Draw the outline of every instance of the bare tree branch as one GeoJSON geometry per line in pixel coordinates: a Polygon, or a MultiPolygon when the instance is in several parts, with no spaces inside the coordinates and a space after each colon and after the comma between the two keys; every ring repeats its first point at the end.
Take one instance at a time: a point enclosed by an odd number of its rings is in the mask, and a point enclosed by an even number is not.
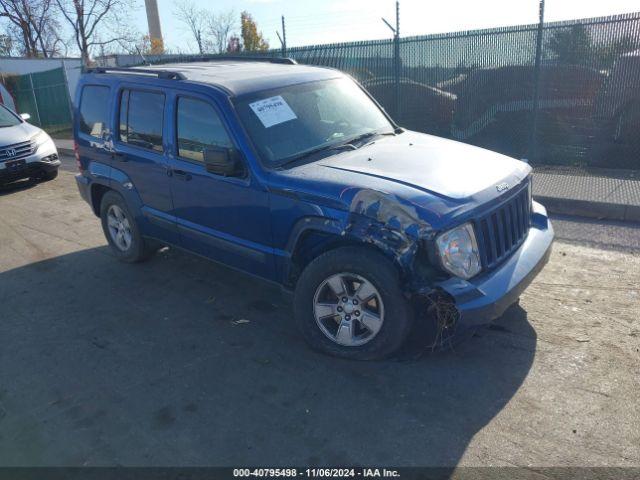
{"type": "Polygon", "coordinates": [[[232,36],[237,29],[237,22],[236,13],[232,10],[218,14],[210,15],[207,21],[207,31],[213,39],[213,42],[216,53],[225,53],[227,49],[230,37],[232,36]]]}
{"type": "Polygon", "coordinates": [[[174,17],[184,24],[192,35],[197,45],[199,53],[202,54],[206,52],[209,43],[205,41],[205,36],[208,25],[211,21],[212,14],[208,11],[197,7],[191,0],[182,0],[176,4],[176,9],[174,12],[174,17]]]}
{"type": "Polygon", "coordinates": [[[48,57],[56,53],[49,41],[54,35],[59,26],[52,7],[52,0],[0,0],[0,17],[6,18],[13,27],[12,32],[15,42],[20,45],[24,55],[28,57],[48,57]]]}
{"type": "Polygon", "coordinates": [[[106,45],[130,40],[129,35],[126,31],[126,22],[122,22],[118,17],[121,13],[128,12],[132,9],[133,5],[130,0],[54,0],[63,17],[72,26],[75,41],[85,65],[90,62],[90,52],[92,47],[106,45]],[[99,32],[109,32],[106,39],[99,38],[99,32]]]}

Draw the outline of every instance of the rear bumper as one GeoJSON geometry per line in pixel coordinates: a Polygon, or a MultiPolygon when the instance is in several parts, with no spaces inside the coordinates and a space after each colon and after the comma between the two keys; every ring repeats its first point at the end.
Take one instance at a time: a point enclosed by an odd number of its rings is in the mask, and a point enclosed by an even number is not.
{"type": "Polygon", "coordinates": [[[93,206],[91,201],[90,188],[91,190],[90,183],[90,179],[80,173],[75,175],[76,184],[77,184],[79,192],[81,196],[89,205],[93,206]]]}
{"type": "Polygon", "coordinates": [[[554,234],[552,226],[548,219],[546,211],[542,205],[533,201],[532,222],[531,228],[524,243],[511,257],[498,268],[486,274],[468,281],[457,278],[452,278],[437,285],[453,298],[460,315],[459,323],[466,326],[479,325],[485,324],[501,316],[507,308],[515,302],[549,260],[554,234]]]}

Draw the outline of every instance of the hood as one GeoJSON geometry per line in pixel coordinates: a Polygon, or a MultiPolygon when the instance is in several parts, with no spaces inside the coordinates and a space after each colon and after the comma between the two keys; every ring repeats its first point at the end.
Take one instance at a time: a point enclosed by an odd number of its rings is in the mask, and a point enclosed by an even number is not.
{"type": "Polygon", "coordinates": [[[407,132],[395,137],[385,138],[369,146],[318,162],[320,166],[340,171],[354,173],[383,180],[388,182],[407,186],[423,192],[454,200],[466,199],[486,189],[511,180],[510,187],[520,182],[530,172],[530,167],[524,163],[494,152],[458,142],[424,134],[407,132]]]}
{"type": "Polygon", "coordinates": [[[462,143],[424,134],[408,131],[397,136],[380,138],[374,143],[356,150],[343,152],[321,160],[276,173],[286,178],[280,188],[329,200],[332,206],[338,203],[345,209],[350,210],[356,197],[363,191],[379,192],[402,200],[418,210],[419,216],[433,224],[455,214],[481,207],[485,203],[502,195],[506,195],[529,175],[531,168],[525,163],[494,152],[462,143]]]}
{"type": "Polygon", "coordinates": [[[37,133],[41,129],[25,122],[23,122],[17,125],[9,127],[4,127],[0,128],[0,146],[4,146],[27,141],[37,133]]]}

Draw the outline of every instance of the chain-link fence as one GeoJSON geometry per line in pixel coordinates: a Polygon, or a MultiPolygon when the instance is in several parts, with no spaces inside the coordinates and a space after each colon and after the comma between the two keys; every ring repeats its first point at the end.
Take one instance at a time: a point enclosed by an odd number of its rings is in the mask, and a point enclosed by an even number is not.
{"type": "MultiPolygon", "coordinates": [[[[551,164],[621,168],[640,168],[640,13],[590,19],[545,23],[541,31],[540,62],[537,66],[538,24],[403,38],[396,51],[393,39],[289,48],[286,54],[301,63],[333,67],[349,73],[359,80],[402,126],[482,146],[539,164],[551,164]]],[[[153,58],[154,62],[187,60],[173,55],[171,59],[153,58]]],[[[283,52],[279,48],[265,54],[278,57],[283,52]]],[[[190,56],[188,60],[197,60],[199,56],[190,56]]]]}
{"type": "Polygon", "coordinates": [[[71,107],[65,73],[63,67],[51,70],[23,75],[4,75],[0,78],[5,87],[12,96],[18,113],[28,113],[31,117],[29,122],[45,129],[50,132],[66,130],[71,127],[71,107]]]}
{"type": "Polygon", "coordinates": [[[520,158],[528,158],[534,163],[640,168],[640,13],[594,19],[544,24],[540,67],[535,66],[538,25],[532,25],[406,38],[400,38],[399,75],[394,72],[394,49],[392,40],[293,48],[287,54],[301,63],[331,66],[347,72],[358,78],[402,126],[479,145],[520,158]],[[539,116],[532,133],[535,107],[539,116]],[[536,82],[539,88],[537,102],[535,95],[536,82]]]}

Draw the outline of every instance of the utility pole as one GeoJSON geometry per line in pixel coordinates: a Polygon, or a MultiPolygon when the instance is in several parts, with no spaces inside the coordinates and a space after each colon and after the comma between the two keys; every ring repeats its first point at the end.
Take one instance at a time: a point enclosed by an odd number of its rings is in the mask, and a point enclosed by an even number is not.
{"type": "Polygon", "coordinates": [[[543,45],[542,41],[543,37],[545,0],[540,0],[539,7],[539,22],[537,32],[536,52],[534,70],[534,87],[532,109],[532,122],[529,141],[529,161],[533,160],[535,163],[537,154],[536,148],[538,121],[539,97],[540,72],[541,68],[542,54],[543,45]]]}
{"type": "Polygon", "coordinates": [[[286,35],[285,18],[286,17],[282,16],[282,37],[278,31],[276,31],[276,33],[281,44],[281,56],[286,58],[287,54],[286,35]]]}
{"type": "Polygon", "coordinates": [[[401,68],[400,47],[400,11],[399,0],[396,0],[396,17],[395,28],[383,17],[382,20],[390,29],[394,33],[393,42],[394,50],[393,59],[394,81],[394,98],[395,108],[394,117],[398,120],[400,116],[400,72],[401,68]]]}
{"type": "Polygon", "coordinates": [[[154,44],[156,49],[163,50],[163,40],[158,9],[157,0],[145,0],[145,4],[149,33],[150,45],[153,51],[154,44]]]}

